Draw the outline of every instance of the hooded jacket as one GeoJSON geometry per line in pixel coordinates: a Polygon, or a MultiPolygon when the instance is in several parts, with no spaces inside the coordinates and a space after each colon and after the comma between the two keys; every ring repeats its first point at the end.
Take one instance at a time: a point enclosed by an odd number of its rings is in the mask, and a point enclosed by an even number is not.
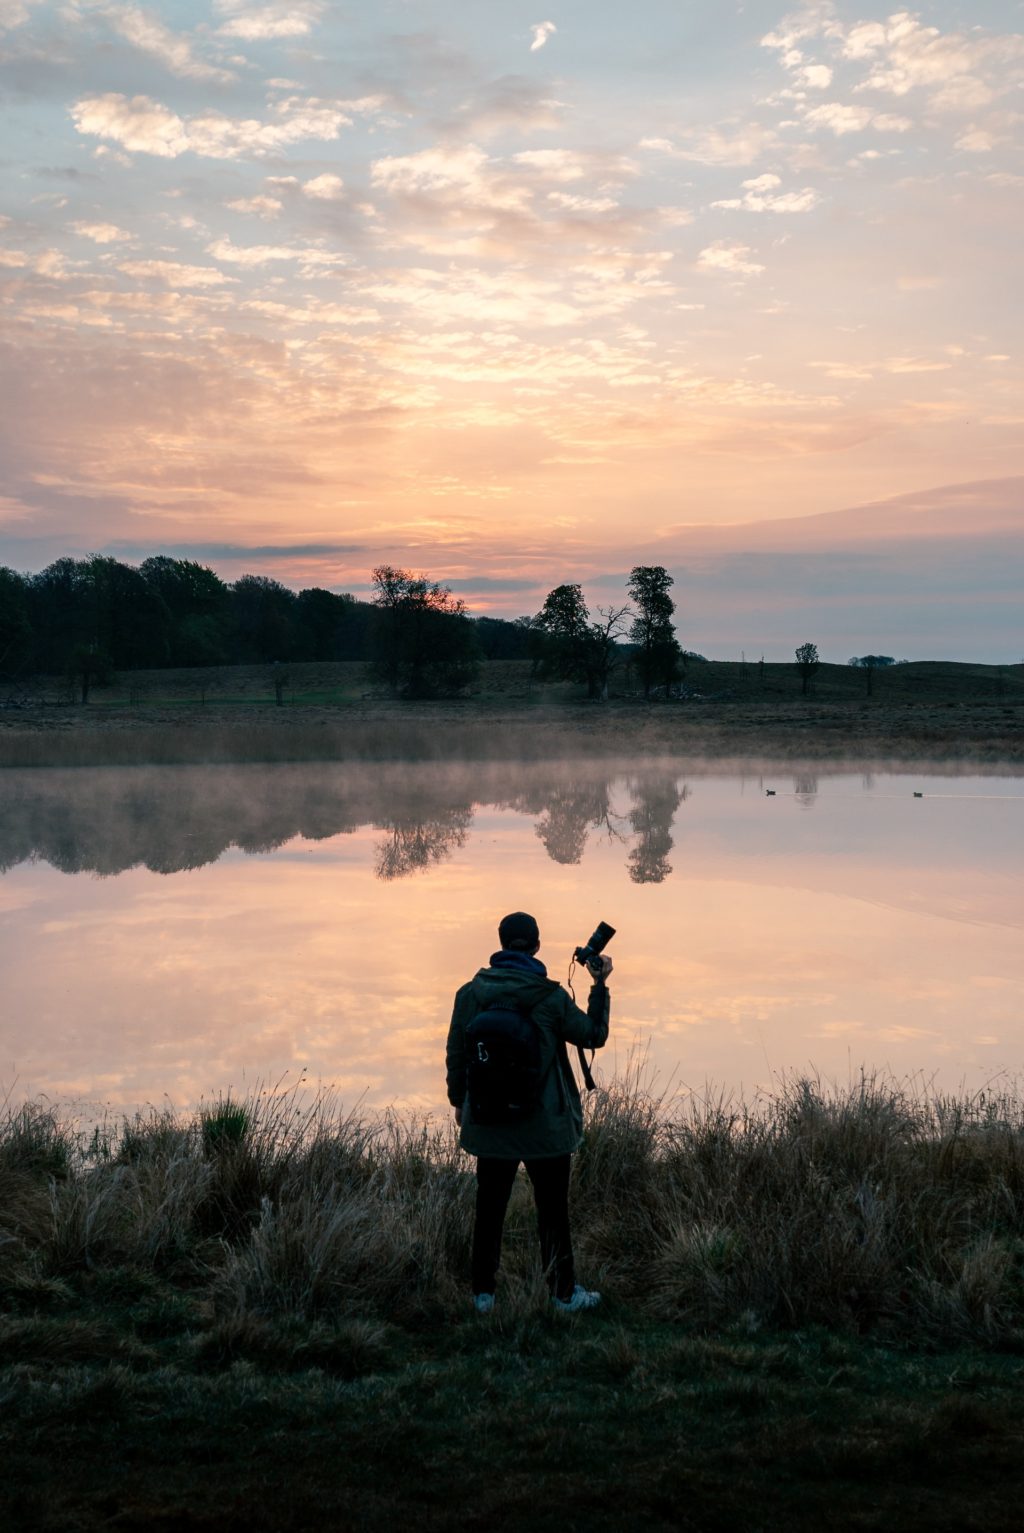
{"type": "Polygon", "coordinates": [[[605,983],[593,983],[585,1013],[557,981],[548,980],[543,963],[527,955],[502,950],[457,992],[446,1046],[448,1102],[463,1112],[460,1146],[474,1156],[526,1160],[560,1156],[579,1149],[583,1126],[581,1100],[565,1045],[578,1045],[588,1050],[604,1047],[609,1031],[610,997],[605,983]],[[542,1083],[538,1108],[531,1118],[515,1125],[474,1123],[467,1095],[468,1050],[465,1029],[478,1013],[491,1005],[510,1002],[528,1009],[539,1032],[542,1083]]]}

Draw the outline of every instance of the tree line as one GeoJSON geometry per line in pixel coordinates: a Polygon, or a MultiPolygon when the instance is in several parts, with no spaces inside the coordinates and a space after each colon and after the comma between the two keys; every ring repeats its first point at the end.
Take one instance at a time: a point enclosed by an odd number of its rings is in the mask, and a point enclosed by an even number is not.
{"type": "Polygon", "coordinates": [[[0,674],[10,680],[64,674],[81,688],[82,698],[114,673],[146,669],[320,661],[365,661],[398,696],[421,697],[452,694],[473,683],[481,659],[529,659],[537,679],[581,682],[591,697],[605,697],[614,670],[630,661],[646,695],[677,682],[686,658],[675,637],[671,577],[662,566],[634,566],[626,586],[632,605],[588,608],[580,584],[562,584],[551,590],[538,614],[516,618],[472,617],[450,588],[412,571],[385,564],[373,570],[371,600],[315,587],[295,591],[266,575],[245,574],[231,584],[197,561],[156,554],[136,566],[99,554],[79,559],[64,556],[34,575],[0,566],[0,674]]]}

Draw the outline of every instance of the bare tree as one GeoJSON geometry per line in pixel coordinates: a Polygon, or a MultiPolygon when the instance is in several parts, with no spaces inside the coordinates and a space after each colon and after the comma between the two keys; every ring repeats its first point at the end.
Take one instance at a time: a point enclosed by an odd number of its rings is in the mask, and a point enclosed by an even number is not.
{"type": "Polygon", "coordinates": [[[625,633],[626,625],[632,614],[628,604],[621,607],[597,607],[598,619],[590,624],[590,642],[589,646],[590,668],[590,694],[607,701],[610,677],[619,659],[619,641],[625,633]]]}

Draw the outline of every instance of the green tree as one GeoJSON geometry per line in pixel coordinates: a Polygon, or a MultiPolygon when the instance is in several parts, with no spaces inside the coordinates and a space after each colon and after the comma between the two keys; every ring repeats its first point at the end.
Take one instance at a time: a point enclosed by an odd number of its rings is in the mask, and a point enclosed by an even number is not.
{"type": "Polygon", "coordinates": [[[0,674],[10,677],[21,675],[31,669],[33,657],[33,632],[29,612],[29,588],[27,579],[8,567],[0,566],[0,674]]]}
{"type": "Polygon", "coordinates": [[[489,660],[521,660],[530,658],[530,633],[533,620],[529,617],[519,617],[512,620],[482,616],[474,620],[479,644],[485,657],[489,660]]]}
{"type": "Polygon", "coordinates": [[[297,598],[295,593],[278,581],[262,575],[244,574],[231,586],[231,609],[237,658],[244,663],[262,663],[292,659],[296,630],[297,598]]]}
{"type": "Polygon", "coordinates": [[[300,591],[298,596],[297,617],[299,628],[301,658],[319,661],[329,661],[365,658],[365,632],[369,615],[368,604],[360,603],[349,593],[335,593],[322,588],[313,587],[300,591]]]}
{"type": "Polygon", "coordinates": [[[410,698],[455,694],[471,683],[477,672],[477,644],[473,626],[466,614],[465,603],[448,589],[424,575],[383,564],[372,571],[375,617],[370,632],[373,669],[396,694],[410,698]]]}
{"type": "Polygon", "coordinates": [[[610,677],[620,657],[620,643],[630,611],[628,607],[597,608],[598,619],[592,621],[580,585],[567,583],[553,589],[531,625],[534,673],[541,678],[574,681],[585,684],[590,698],[606,697],[610,677]]]}
{"type": "Polygon", "coordinates": [[[530,644],[534,674],[542,680],[586,681],[586,651],[589,627],[589,613],[580,584],[565,583],[548,592],[541,610],[533,620],[530,632],[530,644]]]}
{"type": "Polygon", "coordinates": [[[819,654],[815,644],[808,642],[798,647],[795,652],[797,665],[801,679],[802,687],[802,695],[806,695],[808,690],[809,682],[818,669],[820,664],[819,654]]]}
{"type": "Polygon", "coordinates": [[[95,643],[93,608],[87,562],[63,556],[30,578],[28,587],[29,615],[35,637],[36,666],[42,672],[61,675],[67,670],[77,646],[95,643]]]}
{"type": "Polygon", "coordinates": [[[183,666],[209,666],[223,662],[227,656],[230,596],[228,587],[213,570],[195,561],[159,555],[146,559],[140,567],[140,573],[148,586],[164,603],[170,617],[169,664],[183,666]]]}
{"type": "Polygon", "coordinates": [[[652,685],[663,685],[667,693],[680,672],[682,652],[676,639],[673,619],[675,604],[669,590],[675,581],[664,566],[636,566],[631,570],[627,589],[636,611],[629,633],[630,640],[637,648],[635,659],[642,681],[645,698],[649,698],[652,685]]]}
{"type": "Polygon", "coordinates": [[[108,556],[96,554],[86,560],[86,581],[91,609],[91,632],[87,641],[117,669],[133,669],[167,664],[171,625],[170,614],[162,597],[146,581],[140,570],[108,556]]]}
{"type": "Polygon", "coordinates": [[[895,664],[894,657],[885,655],[868,654],[860,657],[851,657],[848,663],[852,667],[861,669],[865,672],[866,682],[866,694],[870,697],[873,693],[873,677],[876,669],[889,667],[895,664]]]}

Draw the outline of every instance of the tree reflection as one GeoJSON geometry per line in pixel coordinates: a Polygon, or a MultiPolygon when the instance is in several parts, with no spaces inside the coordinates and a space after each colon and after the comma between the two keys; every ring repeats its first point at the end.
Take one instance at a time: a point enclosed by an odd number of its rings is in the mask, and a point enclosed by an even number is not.
{"type": "Polygon", "coordinates": [[[385,827],[389,834],[375,845],[374,876],[384,881],[391,881],[442,863],[457,849],[464,845],[472,818],[472,808],[459,808],[433,819],[393,823],[385,827]]]}
{"type": "Polygon", "coordinates": [[[545,794],[545,809],[534,829],[552,860],[565,866],[580,863],[591,830],[603,828],[608,835],[621,839],[621,834],[616,827],[610,804],[610,779],[604,778],[559,784],[545,794]]]}
{"type": "Polygon", "coordinates": [[[794,790],[796,799],[802,808],[809,809],[814,807],[819,789],[818,777],[811,773],[805,773],[794,776],[794,790]]]}
{"type": "Polygon", "coordinates": [[[673,870],[667,858],[673,847],[671,829],[678,806],[688,797],[689,791],[685,785],[680,789],[675,773],[663,773],[633,778],[630,782],[633,804],[628,818],[638,840],[627,858],[630,881],[639,884],[663,882],[673,870]]]}
{"type": "Polygon", "coordinates": [[[595,837],[622,843],[631,880],[656,884],[671,875],[672,819],[687,793],[671,770],[645,770],[628,777],[629,809],[615,803],[623,782],[621,773],[594,763],[465,762],[431,766],[402,763],[311,765],[288,767],[89,769],[40,773],[8,772],[0,805],[0,872],[26,860],[43,859],[61,871],[109,876],[140,866],[162,875],[198,869],[234,848],[250,855],[269,854],[294,839],[321,840],[371,826],[381,833],[373,854],[374,876],[387,882],[439,866],[466,844],[476,807],[486,805],[529,817],[548,856],[559,865],[578,865],[595,837]]]}

